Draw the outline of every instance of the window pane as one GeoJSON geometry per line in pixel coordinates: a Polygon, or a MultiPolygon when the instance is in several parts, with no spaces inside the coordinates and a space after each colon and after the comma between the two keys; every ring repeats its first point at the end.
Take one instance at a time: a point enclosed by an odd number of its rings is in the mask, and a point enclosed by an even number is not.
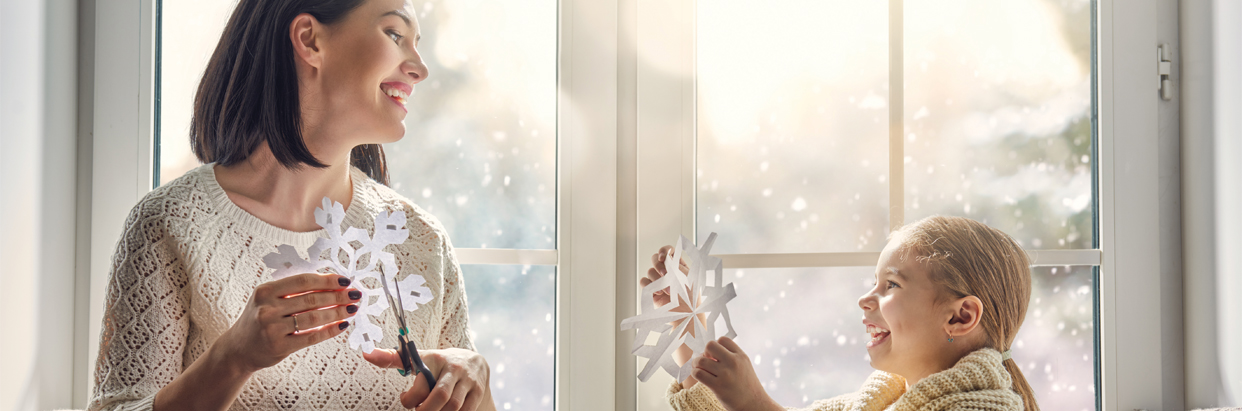
{"type": "Polygon", "coordinates": [[[697,2],[697,226],[701,238],[714,231],[721,234],[714,251],[721,253],[857,251],[880,251],[888,229],[888,28],[887,1],[806,0],[770,2],[759,5],[751,1],[723,0],[697,2]]]}
{"type": "Polygon", "coordinates": [[[1093,266],[1066,266],[1062,267],[1033,267],[1032,272],[1033,286],[1031,300],[1025,319],[1012,348],[1012,356],[1031,386],[1041,409],[1052,410],[1094,410],[1096,403],[1094,337],[1093,266]]]}
{"type": "Polygon", "coordinates": [[[197,1],[163,1],[161,7],[161,73],[159,88],[159,148],[157,154],[159,158],[159,184],[162,185],[201,165],[192,153],[188,136],[194,98],[206,66],[220,38],[222,32],[236,4],[236,0],[201,0],[197,1]]]}
{"type": "Polygon", "coordinates": [[[417,3],[423,39],[419,48],[431,72],[427,80],[416,86],[406,121],[407,135],[399,142],[386,146],[393,187],[441,219],[457,247],[555,249],[557,0],[486,1],[482,0],[443,0],[417,3]]]}
{"type": "MultiPolygon", "coordinates": [[[[557,1],[553,0],[519,0],[499,2],[476,0],[415,1],[422,34],[419,50],[430,70],[429,78],[415,87],[406,119],[407,133],[401,141],[385,146],[393,188],[441,219],[457,247],[555,249],[557,1]]],[[[160,177],[162,185],[198,165],[189,148],[188,131],[194,94],[208,60],[236,3],[232,0],[163,3],[160,177]]]]}
{"type": "Polygon", "coordinates": [[[470,323],[477,350],[487,359],[492,371],[491,386],[497,410],[552,410],[554,399],[555,321],[555,307],[556,271],[554,266],[463,265],[463,269],[469,301],[470,323]]]}
{"type": "Polygon", "coordinates": [[[905,199],[907,223],[932,214],[968,216],[1008,232],[1028,249],[1092,248],[1093,227],[1091,93],[1091,13],[1089,1],[1018,0],[1001,2],[982,0],[907,1],[905,15],[905,199]]]}
{"type": "MultiPolygon", "coordinates": [[[[759,378],[767,392],[782,406],[808,407],[813,401],[857,391],[873,370],[865,347],[868,337],[861,323],[862,313],[856,300],[872,287],[874,268],[829,268],[820,269],[725,269],[725,279],[735,284],[739,296],[729,305],[739,345],[751,358],[759,378]]],[[[1033,389],[1041,408],[1052,410],[1091,410],[1095,407],[1093,327],[1092,266],[1076,267],[1037,267],[1032,269],[1033,283],[1032,297],[1026,318],[1012,348],[1013,355],[1033,389]]]]}
{"type": "Polygon", "coordinates": [[[861,322],[862,312],[856,301],[872,286],[874,268],[868,267],[818,269],[734,269],[725,271],[726,281],[734,281],[738,294],[730,308],[740,347],[747,352],[766,391],[782,406],[807,407],[814,401],[857,391],[874,370],[870,365],[865,344],[869,339],[861,322]]]}

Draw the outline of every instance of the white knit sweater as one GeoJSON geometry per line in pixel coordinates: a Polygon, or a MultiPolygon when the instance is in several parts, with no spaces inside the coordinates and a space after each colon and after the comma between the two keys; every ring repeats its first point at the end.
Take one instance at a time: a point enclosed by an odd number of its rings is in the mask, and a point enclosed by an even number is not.
{"type": "MultiPolygon", "coordinates": [[[[324,231],[298,233],[271,226],[234,205],[216,181],[213,164],[207,164],[149,193],[132,209],[114,253],[90,410],[151,410],[155,393],[172,381],[197,358],[239,317],[257,285],[270,281],[272,272],[261,259],[284,243],[305,251],[324,231]]],[[[468,327],[467,304],[460,270],[448,237],[438,220],[392,190],[372,180],[356,168],[352,170],[353,194],[344,223],[372,231],[375,215],[384,210],[406,212],[410,237],[403,245],[390,247],[403,274],[416,273],[424,276],[436,299],[406,316],[413,338],[420,348],[473,348],[468,327]]],[[[346,332],[337,337],[296,352],[274,366],[253,374],[230,409],[235,410],[319,409],[402,410],[398,395],[410,387],[414,379],[399,376],[395,370],[378,369],[348,347],[346,332]]],[[[378,321],[387,337],[398,335],[391,311],[378,321]]],[[[397,343],[386,340],[380,346],[393,349],[397,343]]]]}

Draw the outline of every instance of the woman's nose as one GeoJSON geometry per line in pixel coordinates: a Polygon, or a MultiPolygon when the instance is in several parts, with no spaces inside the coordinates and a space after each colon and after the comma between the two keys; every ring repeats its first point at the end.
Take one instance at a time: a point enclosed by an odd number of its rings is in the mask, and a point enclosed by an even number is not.
{"type": "Polygon", "coordinates": [[[416,48],[412,48],[412,56],[410,56],[402,66],[402,71],[409,75],[415,84],[416,84],[426,79],[429,74],[428,68],[424,62],[416,48]]]}
{"type": "Polygon", "coordinates": [[[409,75],[415,84],[419,83],[425,79],[429,75],[428,69],[421,59],[415,59],[409,62],[403,67],[403,71],[409,75]]]}

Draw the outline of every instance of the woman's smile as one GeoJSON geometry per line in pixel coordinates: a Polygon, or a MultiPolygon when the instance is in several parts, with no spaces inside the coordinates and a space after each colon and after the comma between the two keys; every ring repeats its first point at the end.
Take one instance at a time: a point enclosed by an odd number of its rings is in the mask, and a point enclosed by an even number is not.
{"type": "Polygon", "coordinates": [[[413,91],[413,87],[408,84],[400,82],[385,82],[380,85],[381,91],[392,101],[405,112],[409,113],[405,105],[409,96],[413,91]]]}

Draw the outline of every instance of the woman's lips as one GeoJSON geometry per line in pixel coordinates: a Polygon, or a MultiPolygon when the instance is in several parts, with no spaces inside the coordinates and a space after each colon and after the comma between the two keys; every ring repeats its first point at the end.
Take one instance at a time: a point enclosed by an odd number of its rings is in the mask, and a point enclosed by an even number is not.
{"type": "Polygon", "coordinates": [[[408,113],[408,109],[405,106],[404,102],[398,97],[396,97],[388,96],[388,99],[398,106],[400,108],[405,112],[408,113]]]}
{"type": "Polygon", "coordinates": [[[397,82],[387,82],[381,84],[380,87],[381,91],[391,100],[400,107],[403,111],[408,113],[408,109],[404,106],[409,96],[413,91],[413,87],[408,84],[397,82]]]}

